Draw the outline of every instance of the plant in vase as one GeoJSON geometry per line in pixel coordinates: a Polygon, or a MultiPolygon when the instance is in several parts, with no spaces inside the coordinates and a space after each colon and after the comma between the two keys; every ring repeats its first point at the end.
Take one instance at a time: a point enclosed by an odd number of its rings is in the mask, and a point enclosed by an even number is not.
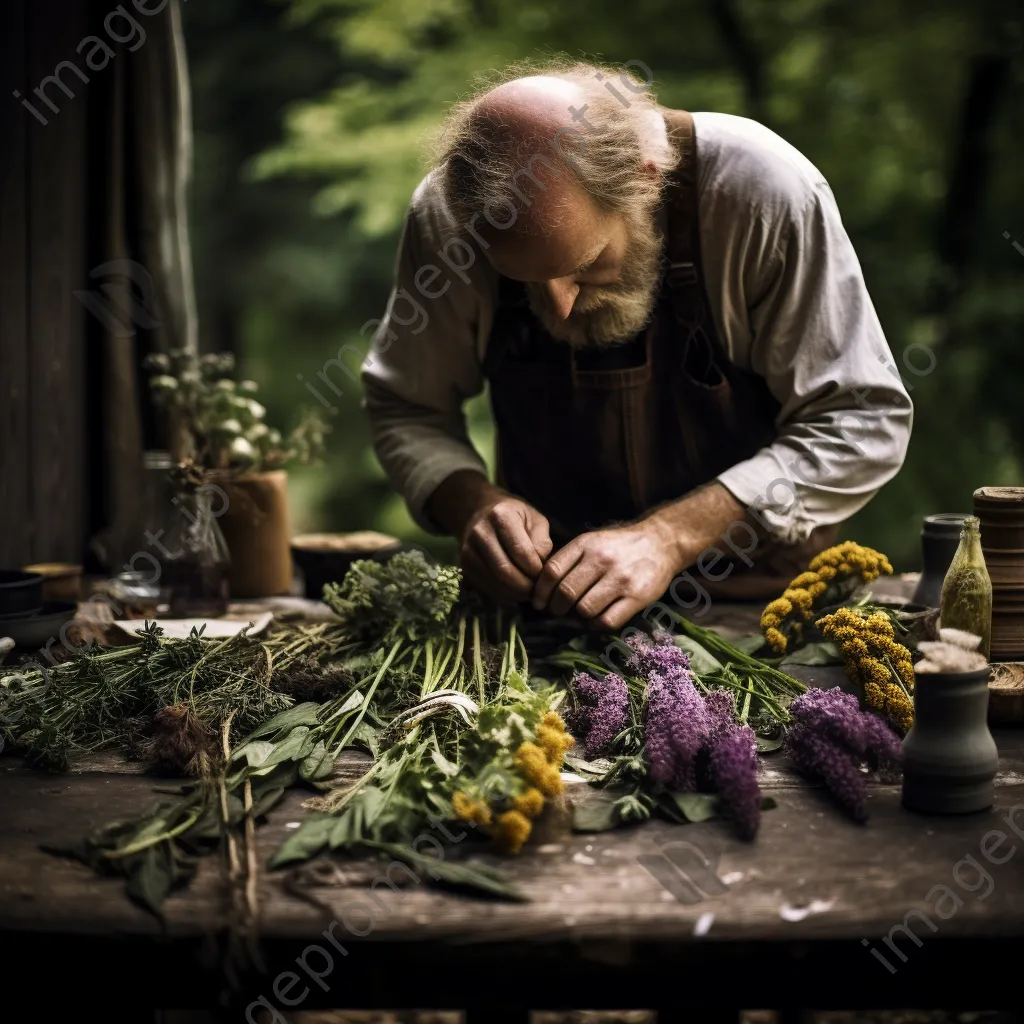
{"type": "Polygon", "coordinates": [[[253,380],[234,380],[235,360],[230,353],[200,355],[185,349],[149,356],[145,363],[154,400],[167,416],[173,458],[193,482],[219,486],[225,495],[224,507],[215,512],[231,555],[230,590],[233,597],[262,597],[289,592],[291,584],[290,530],[286,490],[288,465],[310,463],[323,455],[328,425],[320,410],[304,409],[295,427],[287,436],[265,423],[266,408],[257,400],[258,386],[253,380]]]}

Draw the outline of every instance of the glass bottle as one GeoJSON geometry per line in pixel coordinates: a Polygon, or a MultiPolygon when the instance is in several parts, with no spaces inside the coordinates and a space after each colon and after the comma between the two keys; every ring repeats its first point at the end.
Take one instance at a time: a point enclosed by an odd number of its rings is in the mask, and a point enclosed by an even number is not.
{"type": "Polygon", "coordinates": [[[959,629],[981,637],[980,651],[988,659],[990,652],[992,613],[992,585],[981,547],[980,520],[975,516],[968,516],[964,520],[960,535],[960,543],[944,579],[941,594],[940,623],[942,627],[959,629]]]}
{"type": "Polygon", "coordinates": [[[168,534],[167,547],[170,553],[164,564],[164,578],[170,590],[170,616],[176,618],[203,618],[224,615],[228,606],[230,553],[213,508],[213,497],[209,487],[179,486],[171,500],[176,517],[175,527],[168,534]]]}

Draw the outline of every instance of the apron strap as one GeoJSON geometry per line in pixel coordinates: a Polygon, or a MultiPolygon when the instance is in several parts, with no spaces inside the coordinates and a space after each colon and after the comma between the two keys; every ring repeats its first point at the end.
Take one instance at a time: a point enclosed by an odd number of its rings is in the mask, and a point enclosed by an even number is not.
{"type": "Polygon", "coordinates": [[[680,163],[669,179],[665,194],[667,223],[666,254],[668,265],[665,275],[675,319],[681,330],[684,346],[684,366],[694,380],[712,388],[724,380],[721,353],[703,284],[700,246],[696,140],[692,115],[686,111],[661,108],[670,140],[680,154],[680,163]]]}

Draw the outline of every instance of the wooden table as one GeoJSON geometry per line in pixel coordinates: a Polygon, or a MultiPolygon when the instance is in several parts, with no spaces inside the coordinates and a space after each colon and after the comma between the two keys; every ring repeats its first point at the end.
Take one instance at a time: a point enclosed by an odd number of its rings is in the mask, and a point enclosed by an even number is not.
{"type": "MultiPolygon", "coordinates": [[[[259,893],[262,952],[268,974],[247,976],[228,1016],[238,1022],[261,995],[289,1021],[293,1012],[318,1007],[469,1008],[471,1021],[522,1020],[525,1008],[661,1008],[664,1021],[733,1019],[739,1007],[846,1008],[1016,1008],[1022,1005],[1017,965],[1024,941],[1024,732],[999,732],[1001,759],[994,810],[961,818],[925,818],[903,811],[897,786],[872,785],[869,824],[852,824],[816,789],[788,771],[779,754],[769,758],[761,786],[779,805],[766,813],[756,843],[739,842],[716,820],[677,827],[659,822],[609,833],[577,835],[531,849],[501,865],[532,900],[523,904],[480,901],[414,883],[393,890],[383,883],[386,861],[346,863],[329,884],[294,894],[282,873],[261,875],[259,893]],[[1010,837],[995,852],[991,830],[1010,837]],[[1002,859],[1013,845],[1017,852],[998,867],[984,857],[1002,859]],[[1015,806],[1017,834],[1005,820],[1015,806]],[[951,893],[937,907],[939,884],[951,893]]],[[[37,1005],[108,1008],[105,1019],[139,1020],[144,1007],[192,1008],[213,1006],[223,984],[216,948],[227,902],[217,857],[204,863],[192,885],[168,900],[166,932],[125,898],[120,881],[97,878],[86,867],[39,852],[40,844],[67,844],[99,824],[146,808],[158,783],[111,759],[82,764],[66,776],[43,776],[6,757],[0,760],[0,963],[8,992],[33,989],[37,1005]]],[[[258,833],[262,863],[302,817],[302,794],[293,792],[258,833]]],[[[803,669],[807,681],[833,686],[837,669],[803,669]]]]}

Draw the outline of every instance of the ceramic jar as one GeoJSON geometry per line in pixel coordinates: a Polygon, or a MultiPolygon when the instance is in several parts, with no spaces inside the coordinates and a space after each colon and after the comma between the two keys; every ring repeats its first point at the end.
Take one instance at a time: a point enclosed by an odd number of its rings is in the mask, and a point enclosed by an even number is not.
{"type": "Polygon", "coordinates": [[[993,590],[990,661],[1010,661],[1024,659],[1024,487],[982,487],[974,492],[973,501],[974,512],[980,520],[981,546],[990,577],[993,590]]]}
{"type": "Polygon", "coordinates": [[[960,534],[966,513],[940,513],[925,517],[921,531],[922,572],[912,597],[912,603],[931,608],[939,608],[943,581],[959,544],[960,534]]]}
{"type": "Polygon", "coordinates": [[[994,778],[998,765],[998,750],[987,723],[989,667],[963,673],[917,673],[914,697],[915,716],[913,725],[903,741],[903,805],[909,809],[926,813],[956,814],[980,811],[990,807],[994,800],[994,778]]]}

